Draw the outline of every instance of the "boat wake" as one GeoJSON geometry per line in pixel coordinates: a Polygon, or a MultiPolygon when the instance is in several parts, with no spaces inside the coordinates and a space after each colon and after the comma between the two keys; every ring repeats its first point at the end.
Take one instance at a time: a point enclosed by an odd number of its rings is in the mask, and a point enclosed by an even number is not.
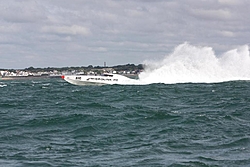
{"type": "Polygon", "coordinates": [[[250,63],[249,46],[247,45],[242,46],[224,53],[222,55],[216,56],[212,48],[210,47],[198,47],[185,43],[176,47],[172,53],[168,55],[162,60],[158,62],[146,61],[144,62],[145,66],[145,71],[139,75],[139,80],[142,84],[161,83],[169,84],[176,83],[210,83],[230,81],[237,80],[250,80],[250,63]]]}

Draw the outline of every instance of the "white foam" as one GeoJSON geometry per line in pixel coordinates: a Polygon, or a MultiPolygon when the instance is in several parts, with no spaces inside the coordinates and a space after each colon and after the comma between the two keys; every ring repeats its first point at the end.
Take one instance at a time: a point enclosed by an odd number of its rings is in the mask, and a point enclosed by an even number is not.
{"type": "Polygon", "coordinates": [[[144,83],[188,83],[188,82],[195,83],[208,83],[229,81],[236,80],[250,80],[250,60],[249,49],[248,44],[235,49],[229,51],[217,57],[211,47],[203,47],[195,46],[185,43],[176,47],[174,51],[163,59],[158,62],[145,61],[144,64],[146,64],[145,71],[139,75],[139,80],[144,83]]]}
{"type": "Polygon", "coordinates": [[[0,84],[0,88],[7,86],[6,84],[0,84]]]}

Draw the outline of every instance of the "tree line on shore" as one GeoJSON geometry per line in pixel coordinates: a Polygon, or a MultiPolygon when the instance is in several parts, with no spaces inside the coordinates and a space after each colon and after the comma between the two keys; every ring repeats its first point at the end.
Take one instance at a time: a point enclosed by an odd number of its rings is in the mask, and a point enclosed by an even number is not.
{"type": "Polygon", "coordinates": [[[144,66],[141,64],[136,65],[134,64],[128,64],[124,65],[108,66],[96,66],[88,65],[90,66],[72,67],[53,67],[39,68],[31,67],[33,66],[23,69],[0,69],[1,70],[6,70],[11,72],[15,72],[19,70],[31,72],[37,73],[38,72],[45,72],[56,71],[60,72],[67,71],[90,71],[103,69],[107,68],[106,69],[110,68],[116,71],[140,71],[144,69],[144,66]]]}

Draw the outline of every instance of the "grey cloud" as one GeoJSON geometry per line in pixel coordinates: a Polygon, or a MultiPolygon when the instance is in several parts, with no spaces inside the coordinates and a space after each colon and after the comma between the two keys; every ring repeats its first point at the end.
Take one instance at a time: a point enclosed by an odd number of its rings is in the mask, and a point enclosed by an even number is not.
{"type": "Polygon", "coordinates": [[[197,17],[199,17],[203,19],[220,20],[228,20],[232,18],[232,14],[229,10],[225,9],[221,9],[213,10],[215,9],[210,10],[198,9],[191,9],[191,14],[192,14],[197,17]]]}
{"type": "Polygon", "coordinates": [[[235,6],[242,5],[246,2],[248,1],[246,0],[218,0],[218,4],[219,3],[222,5],[231,6],[235,6]]]}
{"type": "Polygon", "coordinates": [[[43,10],[39,4],[35,3],[37,1],[4,1],[5,3],[2,2],[1,10],[0,11],[1,18],[9,22],[17,23],[21,22],[35,22],[39,20],[46,19],[46,17],[43,12],[43,10]]]}
{"type": "Polygon", "coordinates": [[[42,27],[41,31],[43,32],[60,34],[73,35],[81,35],[86,36],[90,34],[91,33],[88,28],[81,26],[75,25],[71,25],[73,26],[46,26],[42,27]]]}

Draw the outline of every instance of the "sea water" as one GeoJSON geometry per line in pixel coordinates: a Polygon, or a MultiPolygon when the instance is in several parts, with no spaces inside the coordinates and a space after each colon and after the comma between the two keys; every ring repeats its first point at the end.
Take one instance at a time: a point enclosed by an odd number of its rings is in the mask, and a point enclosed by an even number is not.
{"type": "Polygon", "coordinates": [[[115,85],[93,86],[74,86],[61,79],[41,79],[0,81],[0,166],[12,167],[31,166],[153,166],[250,166],[250,106],[249,54],[246,46],[228,52],[220,57],[216,56],[210,48],[197,47],[185,44],[178,47],[159,64],[148,64],[145,73],[140,74],[140,81],[152,83],[145,85],[115,85]],[[210,73],[216,76],[201,76],[210,73]],[[234,60],[242,60],[242,56],[245,60],[240,62],[234,60]],[[242,71],[232,71],[237,68],[242,71]],[[177,49],[184,50],[185,54],[177,49]]]}

